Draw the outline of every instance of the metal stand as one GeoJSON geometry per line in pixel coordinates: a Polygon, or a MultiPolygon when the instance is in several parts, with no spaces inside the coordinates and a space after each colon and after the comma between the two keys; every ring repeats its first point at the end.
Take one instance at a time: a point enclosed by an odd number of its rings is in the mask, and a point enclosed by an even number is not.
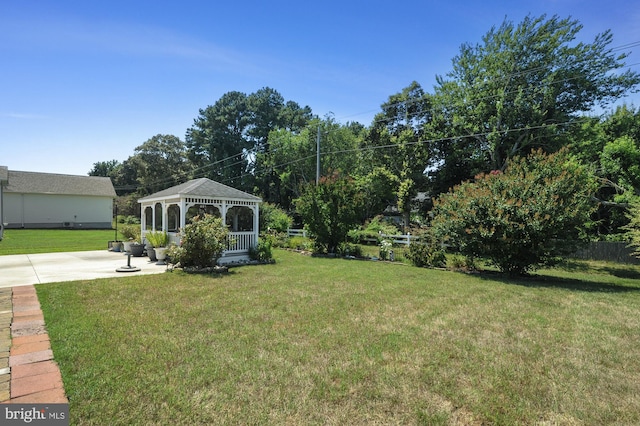
{"type": "Polygon", "coordinates": [[[126,265],[116,269],[116,272],[136,272],[142,270],[138,267],[132,266],[130,262],[131,257],[131,253],[127,253],[128,260],[126,265]]]}

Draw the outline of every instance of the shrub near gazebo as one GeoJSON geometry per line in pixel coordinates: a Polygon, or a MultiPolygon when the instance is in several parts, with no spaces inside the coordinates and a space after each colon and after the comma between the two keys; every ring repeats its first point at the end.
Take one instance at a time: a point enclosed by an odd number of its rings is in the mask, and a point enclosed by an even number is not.
{"type": "Polygon", "coordinates": [[[172,246],[168,253],[171,263],[179,265],[186,268],[203,269],[215,266],[226,247],[226,242],[229,231],[222,221],[222,219],[212,215],[206,214],[197,216],[192,219],[192,223],[186,225],[181,233],[181,242],[180,246],[172,246]]]}

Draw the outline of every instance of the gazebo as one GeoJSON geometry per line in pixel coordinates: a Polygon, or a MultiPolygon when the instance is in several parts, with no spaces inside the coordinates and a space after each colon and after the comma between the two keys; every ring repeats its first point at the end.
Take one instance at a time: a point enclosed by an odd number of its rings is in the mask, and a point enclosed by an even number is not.
{"type": "Polygon", "coordinates": [[[197,215],[205,213],[221,217],[229,229],[229,240],[225,251],[218,263],[226,263],[248,259],[250,249],[257,247],[259,231],[259,205],[262,201],[260,197],[255,196],[206,178],[199,178],[177,185],[142,198],[137,201],[141,204],[141,231],[143,239],[146,233],[152,231],[163,231],[168,233],[171,242],[179,243],[179,231],[197,215]]]}

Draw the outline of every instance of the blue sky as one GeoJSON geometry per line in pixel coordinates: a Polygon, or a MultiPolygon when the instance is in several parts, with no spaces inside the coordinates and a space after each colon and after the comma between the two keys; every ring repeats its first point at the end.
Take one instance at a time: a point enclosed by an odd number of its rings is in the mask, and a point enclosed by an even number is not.
{"type": "MultiPolygon", "coordinates": [[[[436,75],[446,75],[462,43],[478,43],[490,27],[500,25],[505,18],[518,23],[527,15],[555,14],[579,20],[584,27],[580,34],[581,41],[590,42],[595,35],[609,29],[613,30],[613,48],[640,41],[640,2],[624,0],[598,1],[557,0],[519,1],[430,1],[424,0],[303,2],[299,1],[131,1],[1,1],[0,9],[0,164],[16,170],[86,175],[96,161],[126,160],[136,148],[157,133],[176,135],[182,139],[201,109],[213,104],[227,91],[253,92],[267,86],[277,90],[286,98],[311,107],[314,113],[323,116],[332,113],[339,122],[358,121],[368,126],[383,101],[415,80],[432,93],[436,75]]],[[[640,44],[626,61],[634,71],[640,71],[640,44]]],[[[639,107],[640,97],[636,93],[625,101],[639,107]]]]}

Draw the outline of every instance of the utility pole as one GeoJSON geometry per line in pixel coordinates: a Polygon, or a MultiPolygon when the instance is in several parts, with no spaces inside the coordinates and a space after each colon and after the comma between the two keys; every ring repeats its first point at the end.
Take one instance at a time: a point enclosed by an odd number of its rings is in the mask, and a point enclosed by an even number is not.
{"type": "Polygon", "coordinates": [[[320,130],[320,126],[318,126],[317,133],[317,150],[316,179],[316,185],[318,185],[320,177],[320,130]]]}

